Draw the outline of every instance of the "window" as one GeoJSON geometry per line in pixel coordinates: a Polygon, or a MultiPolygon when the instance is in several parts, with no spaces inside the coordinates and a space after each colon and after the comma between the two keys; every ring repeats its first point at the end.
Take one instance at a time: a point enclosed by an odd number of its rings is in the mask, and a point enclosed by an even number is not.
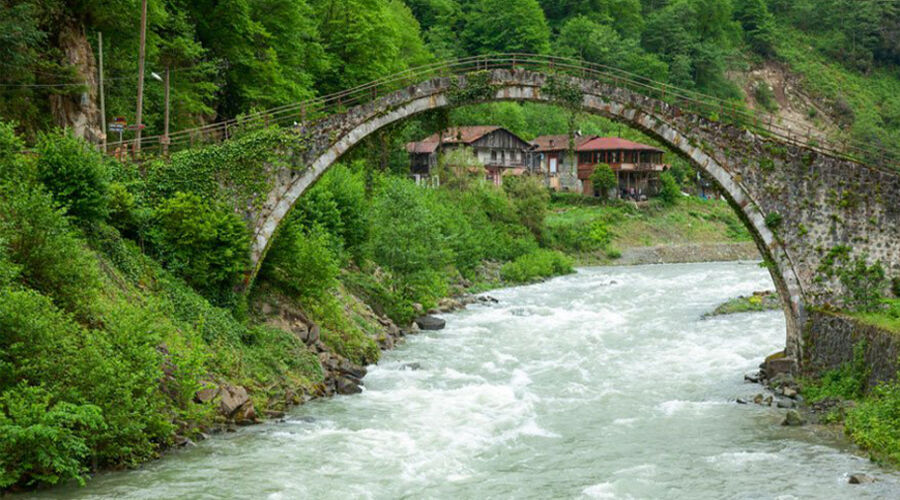
{"type": "Polygon", "coordinates": [[[496,161],[497,159],[497,152],[495,151],[491,151],[491,159],[492,161],[496,161]]]}

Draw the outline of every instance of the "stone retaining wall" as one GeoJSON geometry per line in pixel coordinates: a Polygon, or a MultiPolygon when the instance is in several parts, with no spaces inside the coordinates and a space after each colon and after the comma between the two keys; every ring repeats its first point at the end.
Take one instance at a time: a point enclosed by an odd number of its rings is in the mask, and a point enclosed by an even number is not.
{"type": "Polygon", "coordinates": [[[894,380],[900,367],[897,360],[900,355],[900,335],[861,322],[853,318],[834,313],[814,310],[809,312],[807,324],[803,335],[805,344],[803,370],[806,375],[819,375],[823,372],[837,368],[842,364],[852,361],[854,346],[861,341],[865,341],[865,361],[870,370],[867,384],[870,389],[880,382],[894,380]]]}

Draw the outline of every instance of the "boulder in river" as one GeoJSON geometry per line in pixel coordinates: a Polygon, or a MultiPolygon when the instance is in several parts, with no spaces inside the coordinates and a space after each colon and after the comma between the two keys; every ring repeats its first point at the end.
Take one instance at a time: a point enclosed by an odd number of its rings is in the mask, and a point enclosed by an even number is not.
{"type": "Polygon", "coordinates": [[[341,376],[336,379],[335,384],[335,389],[338,394],[345,395],[357,394],[363,392],[360,386],[361,382],[357,379],[350,376],[341,376]]]}
{"type": "Polygon", "coordinates": [[[432,316],[428,315],[426,316],[422,316],[415,319],[415,324],[422,330],[432,330],[430,331],[440,330],[444,328],[446,324],[446,320],[432,316]]]}
{"type": "Polygon", "coordinates": [[[803,426],[806,422],[805,420],[797,410],[788,410],[782,425],[787,426],[803,426]]]}
{"type": "Polygon", "coordinates": [[[872,483],[877,480],[873,477],[866,474],[858,473],[856,474],[852,474],[849,478],[849,484],[861,484],[872,483]]]}

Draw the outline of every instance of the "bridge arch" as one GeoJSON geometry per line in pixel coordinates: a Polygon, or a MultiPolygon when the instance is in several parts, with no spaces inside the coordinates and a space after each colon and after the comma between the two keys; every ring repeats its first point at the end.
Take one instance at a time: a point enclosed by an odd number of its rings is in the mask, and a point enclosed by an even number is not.
{"type": "MultiPolygon", "coordinates": [[[[807,304],[817,296],[813,287],[814,269],[809,248],[794,249],[797,227],[790,227],[791,239],[776,231],[766,217],[773,212],[796,210],[795,201],[773,191],[770,172],[760,164],[760,157],[778,149],[786,166],[796,166],[801,156],[808,169],[820,164],[833,167],[836,160],[811,149],[789,143],[770,146],[771,139],[735,126],[684,113],[665,102],[606,83],[570,76],[560,76],[519,69],[497,69],[459,76],[433,78],[310,124],[285,132],[293,135],[295,146],[283,153],[292,157],[291,164],[308,165],[305,169],[275,171],[276,181],[262,208],[251,216],[253,229],[252,258],[254,278],[279,227],[299,198],[344,154],[365,138],[384,127],[428,111],[485,102],[512,101],[562,105],[615,120],[655,138],[688,160],[716,183],[747,226],[767,264],[782,301],[787,323],[786,354],[798,361],[802,354],[801,329],[805,321],[807,304]]],[[[900,263],[900,247],[887,249],[894,264],[900,263]]],[[[796,221],[786,213],[788,224],[803,226],[800,213],[796,221]]],[[[804,173],[796,172],[809,184],[817,181],[804,173]]],[[[900,180],[896,176],[892,180],[900,189],[900,180]]],[[[807,192],[815,187],[806,186],[807,192]]]]}

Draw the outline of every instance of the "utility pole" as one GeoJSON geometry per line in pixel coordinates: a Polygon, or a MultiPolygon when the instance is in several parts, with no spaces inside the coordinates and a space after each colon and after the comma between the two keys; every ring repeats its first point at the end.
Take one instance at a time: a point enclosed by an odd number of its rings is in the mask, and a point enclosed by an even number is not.
{"type": "Polygon", "coordinates": [[[167,64],[164,80],[165,90],[164,92],[165,96],[164,127],[164,131],[162,144],[163,146],[163,156],[168,156],[169,138],[170,116],[170,68],[167,64]]]}
{"type": "Polygon", "coordinates": [[[105,154],[107,151],[107,129],[105,103],[104,80],[104,67],[103,44],[103,39],[102,32],[98,32],[99,54],[99,94],[101,118],[102,150],[105,154]]]}
{"type": "Polygon", "coordinates": [[[136,120],[135,127],[136,127],[134,151],[135,155],[140,152],[142,129],[142,111],[143,99],[144,77],[145,51],[146,39],[147,5],[147,0],[142,0],[141,21],[139,49],[138,88],[136,120]]]}

